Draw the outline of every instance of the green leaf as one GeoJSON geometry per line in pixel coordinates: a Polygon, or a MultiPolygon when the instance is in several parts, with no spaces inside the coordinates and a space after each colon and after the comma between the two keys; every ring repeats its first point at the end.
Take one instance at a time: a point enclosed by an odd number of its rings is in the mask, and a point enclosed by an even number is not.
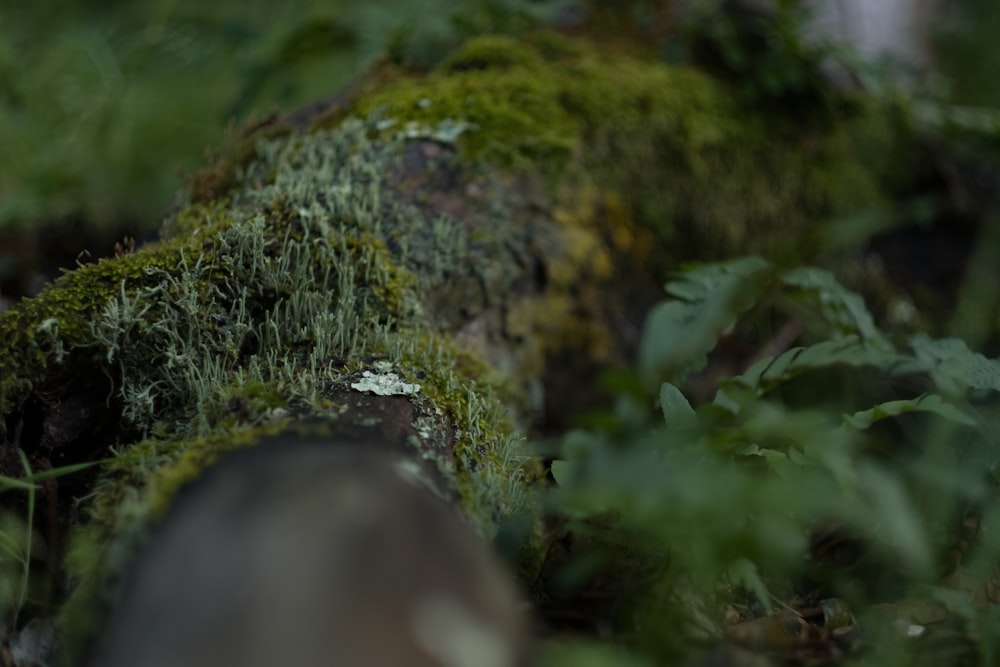
{"type": "Polygon", "coordinates": [[[19,479],[0,474],[0,494],[9,491],[34,491],[38,489],[36,482],[42,482],[46,480],[73,474],[82,470],[106,463],[113,459],[100,459],[96,461],[89,461],[47,470],[38,470],[19,479]]]}
{"type": "Polygon", "coordinates": [[[837,366],[861,367],[872,366],[888,371],[909,360],[909,357],[890,350],[871,346],[854,334],[844,338],[821,342],[811,346],[791,348],[776,358],[768,358],[754,365],[745,375],[731,378],[720,383],[720,393],[736,385],[751,387],[759,396],[807,371],[837,366]]]}
{"type": "Polygon", "coordinates": [[[573,466],[569,462],[562,460],[552,460],[550,469],[553,478],[558,485],[563,486],[569,481],[573,466]]]}
{"type": "Polygon", "coordinates": [[[914,399],[892,401],[881,403],[867,410],[844,416],[845,424],[857,430],[863,430],[869,428],[872,424],[887,418],[910,412],[926,412],[933,413],[955,422],[968,425],[975,425],[976,421],[970,416],[952,404],[945,402],[941,396],[933,394],[919,396],[914,399]]]}
{"type": "Polygon", "coordinates": [[[960,590],[956,590],[939,586],[929,587],[928,591],[933,599],[935,599],[943,604],[951,611],[967,619],[974,619],[977,613],[977,611],[968,592],[960,590]]]}
{"type": "Polygon", "coordinates": [[[765,259],[754,256],[749,256],[723,262],[687,265],[679,280],[668,282],[664,290],[670,295],[679,299],[690,302],[706,301],[712,297],[716,289],[753,276],[772,267],[765,259]]]}
{"type": "Polygon", "coordinates": [[[23,545],[23,536],[15,537],[6,531],[12,528],[23,533],[24,531],[23,523],[13,523],[10,517],[4,517],[9,520],[4,522],[10,524],[0,527],[0,551],[12,560],[23,563],[25,561],[23,545]]]}
{"type": "Polygon", "coordinates": [[[954,338],[933,340],[924,335],[917,335],[910,338],[908,342],[917,359],[898,368],[898,373],[926,372],[930,374],[939,388],[946,393],[963,395],[970,390],[1000,391],[1000,361],[988,358],[981,354],[972,352],[963,340],[954,338]]]}
{"type": "Polygon", "coordinates": [[[67,475],[98,465],[108,462],[112,459],[102,459],[93,461],[34,472],[26,475],[22,478],[18,479],[0,475],[0,493],[14,490],[25,491],[33,491],[39,489],[36,483],[42,481],[67,475]]]}
{"type": "Polygon", "coordinates": [[[103,464],[111,461],[114,459],[101,459],[92,461],[39,471],[26,475],[22,480],[29,482],[38,482],[71,474],[94,466],[103,464]]]}
{"type": "Polygon", "coordinates": [[[894,351],[873,347],[862,341],[857,336],[849,336],[843,339],[826,341],[803,349],[791,363],[788,370],[792,373],[797,374],[804,370],[823,368],[840,365],[852,367],[873,366],[887,371],[894,365],[903,361],[906,357],[894,351]]]}
{"type": "Polygon", "coordinates": [[[700,266],[689,269],[681,280],[669,283],[665,290],[677,299],[659,304],[650,312],[645,325],[639,353],[639,371],[647,386],[651,388],[664,381],[679,382],[691,371],[702,367],[723,332],[734,324],[739,314],[751,307],[769,282],[772,272],[770,264],[760,258],[750,257],[722,263],[700,266]]]}
{"type": "Polygon", "coordinates": [[[925,576],[933,570],[934,559],[928,537],[916,503],[909,495],[900,477],[873,465],[867,465],[859,470],[863,491],[852,510],[850,518],[855,525],[867,533],[869,538],[884,548],[891,557],[896,558],[916,576],[925,576]]]}
{"type": "Polygon", "coordinates": [[[0,493],[12,490],[32,491],[38,488],[35,484],[19,479],[12,478],[7,476],[0,476],[0,493]]]}
{"type": "Polygon", "coordinates": [[[744,586],[755,595],[768,613],[772,612],[771,596],[767,587],[760,575],[755,564],[747,558],[740,558],[732,564],[729,570],[730,578],[736,583],[744,586]]]}
{"type": "Polygon", "coordinates": [[[838,282],[831,272],[815,267],[801,267],[786,272],[782,277],[782,282],[790,286],[799,288],[816,299],[822,314],[829,323],[838,329],[838,334],[855,334],[867,343],[884,349],[892,347],[885,336],[877,327],[861,296],[847,289],[838,282]]]}
{"type": "Polygon", "coordinates": [[[660,391],[660,405],[666,424],[671,427],[684,427],[692,424],[696,418],[694,410],[686,398],[677,387],[669,383],[662,383],[660,391]]]}

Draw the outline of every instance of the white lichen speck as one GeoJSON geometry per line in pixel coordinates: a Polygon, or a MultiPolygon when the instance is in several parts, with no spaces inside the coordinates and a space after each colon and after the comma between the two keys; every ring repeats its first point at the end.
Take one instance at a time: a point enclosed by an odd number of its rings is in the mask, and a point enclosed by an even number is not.
{"type": "Polygon", "coordinates": [[[376,365],[377,372],[364,371],[360,380],[351,384],[352,388],[358,391],[370,392],[381,396],[398,395],[414,395],[419,393],[420,385],[404,382],[396,373],[391,371],[392,366],[388,363],[381,362],[376,365]]]}

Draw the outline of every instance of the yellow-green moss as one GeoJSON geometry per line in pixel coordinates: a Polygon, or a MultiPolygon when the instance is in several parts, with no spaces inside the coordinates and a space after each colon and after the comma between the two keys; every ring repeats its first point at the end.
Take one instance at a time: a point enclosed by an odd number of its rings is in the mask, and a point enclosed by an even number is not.
{"type": "Polygon", "coordinates": [[[650,230],[665,265],[690,257],[706,258],[749,252],[811,251],[812,234],[826,219],[846,211],[883,206],[882,188],[893,167],[888,158],[898,143],[906,141],[906,129],[889,106],[863,99],[845,104],[837,113],[817,113],[817,118],[786,118],[738,103],[723,85],[698,72],[643,60],[544,32],[519,41],[501,36],[473,40],[426,78],[399,81],[363,97],[355,109],[362,114],[381,109],[386,116],[422,125],[450,120],[474,125],[455,141],[466,158],[548,175],[558,182],[582,173],[606,191],[620,191],[640,227],[650,230]]]}
{"type": "Polygon", "coordinates": [[[468,121],[476,127],[463,135],[458,143],[467,156],[522,169],[562,170],[587,150],[586,142],[601,125],[613,124],[620,129],[641,128],[651,121],[670,126],[693,152],[703,145],[726,140],[734,111],[725,93],[694,72],[646,63],[609,53],[601,54],[580,48],[576,43],[545,34],[525,43],[502,37],[487,37],[472,41],[425,79],[401,81],[359,99],[355,112],[365,114],[381,108],[388,117],[432,125],[446,119],[468,121]]]}
{"type": "Polygon", "coordinates": [[[7,414],[18,407],[30,391],[58,377],[58,370],[78,348],[90,349],[94,345],[90,326],[98,311],[126,285],[131,289],[149,285],[153,280],[150,276],[154,270],[174,270],[183,250],[193,251],[194,245],[188,242],[176,242],[126,255],[113,260],[105,259],[85,265],[56,279],[37,296],[19,303],[17,307],[0,314],[0,387],[0,414],[7,414]]]}
{"type": "Polygon", "coordinates": [[[422,399],[428,400],[433,409],[441,413],[456,430],[454,449],[451,455],[457,466],[455,482],[462,499],[462,507],[485,535],[492,536],[498,522],[510,515],[525,511],[528,503],[526,487],[539,476],[540,468],[520,447],[518,424],[507,403],[501,400],[511,389],[509,378],[500,375],[467,349],[460,349],[446,337],[428,332],[405,332],[405,340],[398,340],[387,348],[390,358],[396,359],[411,381],[420,381],[422,399]]]}

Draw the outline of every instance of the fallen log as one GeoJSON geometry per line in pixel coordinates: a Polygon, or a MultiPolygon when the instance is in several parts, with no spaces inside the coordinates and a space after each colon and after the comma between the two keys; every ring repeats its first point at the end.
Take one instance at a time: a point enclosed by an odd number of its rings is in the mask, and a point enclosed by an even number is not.
{"type": "Polygon", "coordinates": [[[158,241],[78,268],[0,316],[0,458],[8,475],[102,461],[102,465],[43,483],[34,539],[44,550],[51,596],[32,613],[57,617],[65,662],[119,665],[144,650],[143,665],[192,632],[206,631],[222,654],[171,653],[184,664],[221,664],[255,655],[269,665],[277,646],[295,645],[296,664],[342,663],[348,651],[387,650],[349,664],[469,664],[459,649],[411,637],[417,593],[382,596],[381,582],[426,577],[474,612],[448,615],[447,634],[489,626],[498,665],[517,664],[526,653],[519,599],[478,543],[516,525],[520,543],[513,563],[525,587],[532,585],[547,546],[533,493],[544,473],[522,444],[529,427],[559,428],[566,415],[596,402],[595,369],[629,357],[645,307],[657,298],[663,271],[681,259],[750,251],[778,252],[810,242],[814,218],[879,200],[884,163],[861,164],[861,137],[895,140],[870,131],[885,119],[860,105],[811,125],[756,116],[704,76],[543,33],[519,42],[499,37],[473,41],[426,78],[384,72],[351,96],[260,124],[237,147],[191,181],[186,203],[166,218],[158,241]],[[223,628],[207,630],[193,613],[211,581],[219,582],[218,615],[237,614],[238,571],[225,573],[230,530],[244,559],[273,545],[311,558],[279,592],[343,576],[345,597],[307,596],[329,624],[350,623],[347,645],[294,620],[295,600],[269,604],[255,569],[246,604],[268,614],[238,626],[247,644],[235,647],[223,628]],[[369,559],[315,573],[318,557],[340,558],[338,531],[357,520],[352,539],[375,543],[369,559]],[[371,622],[399,613],[385,645],[371,639],[367,622],[350,616],[378,597],[371,622]],[[360,495],[378,500],[371,515],[356,514],[332,495],[361,482],[360,495]],[[267,455],[217,464],[227,453],[268,440],[267,455]],[[231,477],[245,518],[222,505],[231,477]],[[276,636],[261,636],[259,623],[281,619],[276,636]],[[168,595],[154,632],[147,612],[168,595]],[[329,526],[316,506],[305,500],[330,504],[329,526]]]}

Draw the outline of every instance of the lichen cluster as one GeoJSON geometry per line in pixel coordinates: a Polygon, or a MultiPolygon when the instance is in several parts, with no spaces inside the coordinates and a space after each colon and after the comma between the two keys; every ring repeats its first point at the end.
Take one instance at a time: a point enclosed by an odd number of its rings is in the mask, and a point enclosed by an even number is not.
{"type": "MultiPolygon", "coordinates": [[[[83,373],[107,379],[107,410],[120,412],[120,429],[111,447],[115,457],[98,478],[85,505],[91,518],[76,543],[94,545],[112,536],[112,542],[70,562],[71,575],[90,584],[125,564],[149,520],[166,510],[175,491],[224,453],[313,418],[332,423],[362,406],[353,397],[367,392],[362,381],[391,367],[403,386],[423,388],[405,396],[412,403],[411,456],[427,463],[447,495],[456,497],[480,533],[489,538],[500,520],[527,508],[525,485],[531,475],[511,413],[498,398],[503,382],[469,351],[459,349],[433,321],[433,311],[420,296],[446,281],[479,280],[472,268],[493,267],[497,289],[516,277],[510,254],[496,248],[507,242],[503,232],[470,240],[459,224],[441,215],[429,220],[419,208],[391,199],[387,182],[404,156],[406,137],[370,139],[381,119],[351,119],[334,130],[259,145],[257,159],[227,200],[184,208],[165,226],[163,240],[130,256],[85,267],[56,281],[41,295],[4,315],[4,413],[15,413],[25,402],[55,391],[65,377],[83,373]]],[[[369,410],[364,419],[378,422],[378,410],[369,410]]]]}

